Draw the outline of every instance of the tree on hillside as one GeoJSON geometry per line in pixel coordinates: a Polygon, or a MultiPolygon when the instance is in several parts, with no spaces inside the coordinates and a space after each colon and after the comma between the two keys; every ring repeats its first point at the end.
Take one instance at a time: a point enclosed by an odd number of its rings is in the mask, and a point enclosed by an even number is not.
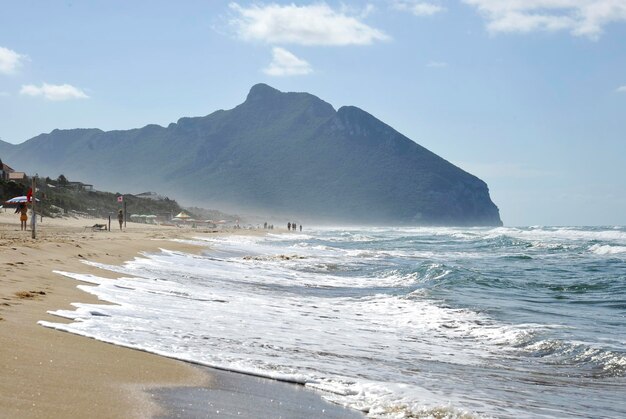
{"type": "Polygon", "coordinates": [[[65,186],[69,183],[66,177],[62,174],[57,178],[57,182],[59,186],[65,186]]]}

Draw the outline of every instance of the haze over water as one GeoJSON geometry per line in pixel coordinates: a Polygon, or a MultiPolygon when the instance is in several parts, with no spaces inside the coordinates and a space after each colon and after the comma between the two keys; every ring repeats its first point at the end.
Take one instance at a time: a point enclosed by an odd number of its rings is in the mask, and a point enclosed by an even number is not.
{"type": "Polygon", "coordinates": [[[168,251],[147,255],[119,266],[90,263],[103,269],[121,273],[118,280],[65,272],[66,276],[95,284],[81,288],[117,305],[76,304],[76,311],[56,311],[57,315],[76,320],[69,324],[41,323],[47,326],[118,344],[215,367],[306,384],[330,400],[369,412],[372,417],[425,417],[430,415],[516,417],[626,417],[626,227],[564,228],[531,227],[490,229],[412,228],[323,229],[290,234],[272,234],[262,237],[230,236],[196,240],[208,247],[201,256],[168,251]]]}

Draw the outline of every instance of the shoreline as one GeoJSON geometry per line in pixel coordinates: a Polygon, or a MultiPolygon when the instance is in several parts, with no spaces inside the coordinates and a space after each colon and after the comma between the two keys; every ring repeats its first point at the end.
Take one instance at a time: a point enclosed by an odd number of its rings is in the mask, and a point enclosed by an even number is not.
{"type": "Polygon", "coordinates": [[[56,269],[107,276],[107,272],[85,265],[81,260],[91,260],[105,263],[120,264],[146,251],[157,251],[161,247],[190,252],[197,251],[195,247],[181,243],[169,242],[169,238],[184,237],[183,229],[161,228],[139,224],[130,226],[125,232],[94,232],[84,227],[95,224],[91,219],[46,219],[38,226],[38,239],[32,240],[30,231],[20,231],[16,216],[0,211],[0,265],[3,269],[0,281],[0,375],[0,417],[120,417],[143,418],[158,415],[163,409],[151,399],[146,391],[157,387],[205,385],[210,379],[207,374],[186,363],[109,344],[69,333],[64,333],[36,324],[41,320],[56,322],[69,321],[49,314],[48,310],[71,309],[74,302],[107,304],[76,287],[83,282],[70,281],[52,271],[56,269]]]}
{"type": "MultiPolygon", "coordinates": [[[[52,270],[88,273],[106,277],[110,273],[80,262],[86,260],[110,264],[120,264],[139,256],[141,252],[157,251],[162,248],[196,254],[202,247],[171,241],[206,234],[259,234],[258,231],[227,231],[212,233],[208,231],[130,223],[125,231],[92,231],[86,227],[96,223],[93,219],[46,219],[38,225],[38,239],[32,240],[30,231],[20,231],[18,217],[0,210],[0,265],[3,269],[0,281],[0,364],[0,417],[38,418],[43,417],[141,418],[154,417],[177,417],[176,412],[193,403],[199,410],[205,401],[199,399],[191,404],[189,396],[212,392],[219,396],[211,402],[233,411],[251,409],[259,404],[259,388],[273,387],[272,380],[254,385],[258,378],[200,367],[190,363],[107,343],[41,326],[37,322],[41,320],[59,323],[70,321],[47,313],[55,310],[72,309],[73,302],[108,304],[77,288],[79,284],[89,284],[64,278],[52,270]],[[232,385],[230,390],[221,388],[215,381],[218,376],[232,385]],[[256,398],[246,406],[241,395],[256,398]],[[245,390],[255,389],[252,395],[245,390]]],[[[329,403],[310,390],[294,390],[294,403],[310,413],[311,405],[323,412],[340,411],[336,417],[363,417],[356,412],[329,403]]],[[[265,410],[270,416],[274,410],[265,410]]]]}

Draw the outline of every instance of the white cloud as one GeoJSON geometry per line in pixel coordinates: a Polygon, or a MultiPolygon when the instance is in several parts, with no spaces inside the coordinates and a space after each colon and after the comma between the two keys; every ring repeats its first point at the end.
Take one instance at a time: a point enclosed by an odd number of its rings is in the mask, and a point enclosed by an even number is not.
{"type": "Polygon", "coordinates": [[[0,47],[0,74],[13,74],[21,64],[24,59],[27,57],[16,52],[7,48],[0,47]]]}
{"type": "Polygon", "coordinates": [[[276,44],[325,45],[335,46],[356,45],[369,45],[376,41],[383,41],[391,38],[384,33],[361,22],[358,18],[333,9],[324,3],[300,6],[294,4],[286,5],[271,4],[262,6],[252,5],[244,8],[236,3],[231,3],[230,8],[238,14],[230,22],[241,39],[248,41],[258,41],[276,44]]]}
{"type": "Polygon", "coordinates": [[[434,68],[444,68],[448,67],[448,63],[440,61],[430,61],[427,63],[427,67],[434,68]]]}
{"type": "Polygon", "coordinates": [[[467,4],[473,6],[488,20],[487,27],[491,33],[506,32],[515,32],[526,33],[540,30],[547,31],[567,30],[574,35],[597,39],[602,33],[605,26],[613,22],[626,21],[626,1],[622,0],[462,0],[467,4]]]}
{"type": "Polygon", "coordinates": [[[20,91],[20,94],[30,96],[43,96],[45,99],[53,101],[62,101],[74,99],[85,99],[89,97],[81,90],[68,84],[54,85],[43,83],[40,88],[34,85],[23,85],[20,91]]]}
{"type": "Polygon", "coordinates": [[[621,86],[616,89],[616,92],[621,93],[626,93],[626,85],[622,86],[621,86]]]}
{"type": "Polygon", "coordinates": [[[419,1],[411,0],[397,0],[393,2],[393,7],[398,10],[410,12],[417,16],[431,16],[438,13],[445,11],[445,8],[436,4],[428,2],[419,1]]]}
{"type": "Polygon", "coordinates": [[[309,63],[297,57],[293,54],[285,49],[278,47],[274,47],[272,51],[273,55],[272,61],[268,67],[263,70],[266,74],[273,76],[282,76],[305,75],[311,73],[312,69],[309,63]]]}

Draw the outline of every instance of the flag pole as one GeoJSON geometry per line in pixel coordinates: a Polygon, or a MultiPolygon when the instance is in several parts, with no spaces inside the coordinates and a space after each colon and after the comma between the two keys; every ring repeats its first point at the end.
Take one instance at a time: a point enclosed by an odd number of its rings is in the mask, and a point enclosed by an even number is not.
{"type": "Polygon", "coordinates": [[[36,239],[36,213],[35,208],[36,198],[36,176],[34,176],[32,180],[32,193],[31,198],[32,204],[31,225],[32,239],[36,239]]]}

